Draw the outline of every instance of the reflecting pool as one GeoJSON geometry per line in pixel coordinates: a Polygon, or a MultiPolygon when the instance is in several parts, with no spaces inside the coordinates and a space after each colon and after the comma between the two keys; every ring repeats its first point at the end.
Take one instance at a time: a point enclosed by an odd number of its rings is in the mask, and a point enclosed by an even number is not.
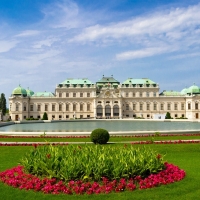
{"type": "Polygon", "coordinates": [[[15,124],[11,125],[2,127],[0,127],[0,132],[56,132],[90,132],[94,129],[99,128],[103,128],[108,130],[109,131],[117,132],[122,131],[155,131],[186,130],[196,130],[196,131],[200,130],[200,123],[198,122],[178,121],[180,122],[154,121],[148,121],[120,120],[109,120],[105,121],[101,120],[89,120],[85,121],[83,120],[81,121],[62,121],[50,123],[35,123],[15,124]]]}

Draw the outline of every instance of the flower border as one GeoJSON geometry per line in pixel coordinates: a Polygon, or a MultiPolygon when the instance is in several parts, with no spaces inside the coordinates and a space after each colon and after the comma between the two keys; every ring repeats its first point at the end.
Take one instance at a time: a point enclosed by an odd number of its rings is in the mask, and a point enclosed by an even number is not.
{"type": "Polygon", "coordinates": [[[21,189],[39,191],[50,194],[58,194],[62,193],[70,195],[75,194],[89,194],[87,195],[93,194],[117,192],[132,191],[138,189],[146,189],[168,184],[176,182],[182,180],[186,175],[184,170],[179,169],[179,167],[172,164],[165,163],[165,169],[156,174],[152,174],[147,177],[143,179],[139,176],[137,176],[128,180],[122,178],[119,180],[109,180],[105,177],[102,177],[102,182],[84,182],[80,180],[75,180],[77,181],[72,180],[66,183],[62,181],[58,181],[54,178],[51,179],[47,178],[40,179],[39,177],[29,174],[25,174],[23,166],[18,166],[0,173],[0,181],[10,186],[21,189]]]}

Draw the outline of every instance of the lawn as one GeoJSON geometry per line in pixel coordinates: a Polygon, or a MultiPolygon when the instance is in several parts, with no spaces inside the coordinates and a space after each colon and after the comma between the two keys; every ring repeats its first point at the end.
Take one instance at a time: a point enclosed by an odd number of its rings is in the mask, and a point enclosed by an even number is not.
{"type": "MultiPolygon", "coordinates": [[[[165,200],[165,199],[178,200],[190,200],[197,199],[200,195],[200,189],[199,185],[200,175],[199,165],[200,161],[200,145],[198,144],[149,144],[150,147],[154,149],[161,154],[166,154],[165,160],[178,166],[186,171],[186,177],[182,181],[168,185],[163,186],[156,188],[144,190],[137,190],[132,192],[112,193],[107,195],[103,194],[99,195],[89,195],[91,196],[83,195],[78,196],[72,195],[73,196],[59,195],[47,195],[31,191],[25,191],[10,187],[0,183],[0,199],[8,200],[13,199],[18,200],[25,199],[29,200],[36,199],[56,199],[54,200],[61,199],[103,199],[118,199],[123,200],[127,199],[142,200],[156,200],[160,199],[165,200]]],[[[19,146],[15,147],[11,146],[0,146],[0,171],[16,166],[18,162],[29,149],[34,147],[23,146],[19,146]]],[[[123,144],[114,144],[116,145],[123,146],[123,144]]]]}

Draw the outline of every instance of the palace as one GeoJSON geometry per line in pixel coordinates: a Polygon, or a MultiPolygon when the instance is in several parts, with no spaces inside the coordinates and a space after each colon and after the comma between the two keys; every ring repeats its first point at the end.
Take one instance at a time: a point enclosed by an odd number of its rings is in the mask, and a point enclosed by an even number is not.
{"type": "Polygon", "coordinates": [[[37,118],[42,119],[44,112],[46,112],[49,120],[65,120],[73,118],[117,118],[143,118],[148,119],[155,118],[156,115],[164,116],[168,111],[173,118],[179,118],[198,119],[200,115],[200,88],[194,85],[179,92],[175,91],[167,91],[159,92],[159,85],[153,81],[147,78],[137,79],[129,78],[122,83],[116,80],[113,76],[109,77],[104,76],[94,84],[89,80],[85,78],[81,79],[67,79],[56,86],[55,90],[55,94],[50,92],[38,92],[34,93],[31,89],[25,89],[20,86],[14,89],[9,99],[9,104],[10,116],[12,120],[24,120],[28,118],[37,118]]]}

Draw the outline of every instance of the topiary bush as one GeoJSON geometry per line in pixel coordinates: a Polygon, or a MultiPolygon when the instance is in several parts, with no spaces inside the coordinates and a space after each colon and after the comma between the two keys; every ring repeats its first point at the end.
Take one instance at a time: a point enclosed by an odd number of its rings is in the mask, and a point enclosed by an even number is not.
{"type": "Polygon", "coordinates": [[[104,129],[99,128],[94,130],[93,130],[90,137],[92,142],[95,144],[106,144],[109,140],[110,136],[108,131],[104,129]]]}

